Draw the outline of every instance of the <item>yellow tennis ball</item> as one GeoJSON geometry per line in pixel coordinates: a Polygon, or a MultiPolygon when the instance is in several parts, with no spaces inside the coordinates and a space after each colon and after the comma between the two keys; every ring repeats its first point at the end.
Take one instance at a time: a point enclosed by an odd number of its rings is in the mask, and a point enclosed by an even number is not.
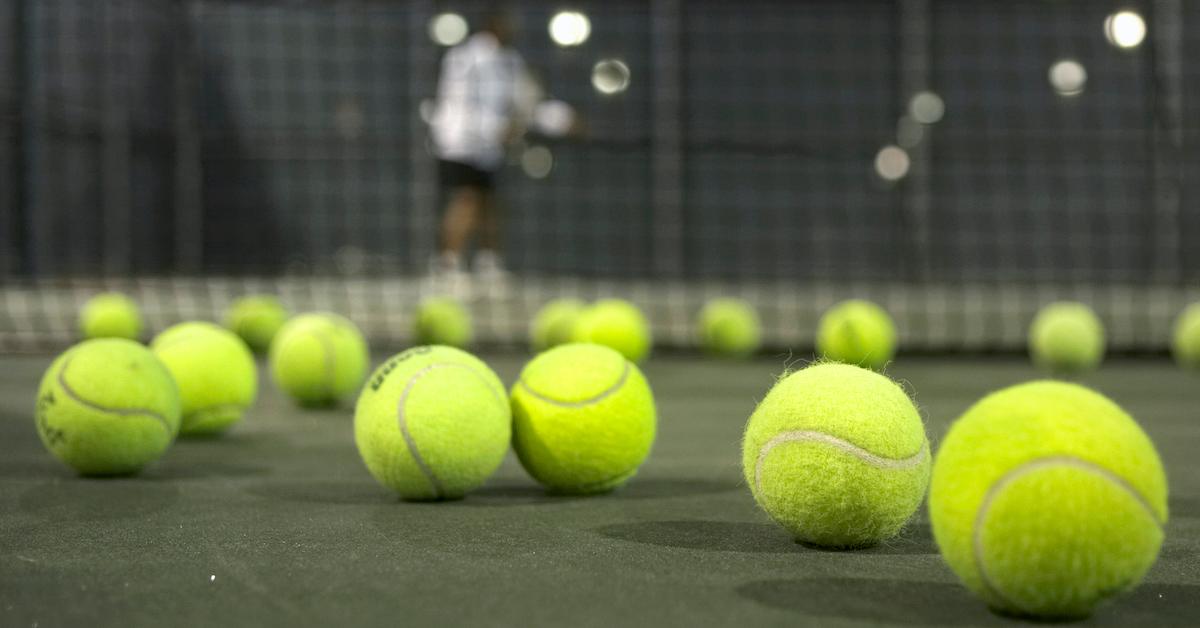
{"type": "Polygon", "coordinates": [[[582,300],[565,298],[551,301],[544,306],[538,311],[530,325],[530,341],[533,351],[543,351],[556,346],[570,342],[575,324],[586,306],[582,300]]]}
{"type": "Polygon", "coordinates": [[[225,315],[225,326],[240,337],[253,351],[261,353],[268,350],[271,342],[278,331],[285,323],[289,314],[278,299],[269,295],[255,295],[241,298],[232,303],[225,315]]]}
{"type": "Polygon", "coordinates": [[[425,300],[419,306],[414,325],[414,336],[419,344],[430,345],[444,345],[462,348],[470,344],[473,337],[473,328],[470,314],[458,301],[448,298],[437,297],[425,300]]]}
{"type": "Polygon", "coordinates": [[[119,293],[103,293],[95,296],[88,300],[80,311],[79,326],[84,338],[123,338],[136,341],[141,335],[143,327],[143,320],[138,306],[128,297],[119,293]]]}
{"type": "Polygon", "coordinates": [[[837,363],[822,363],[797,371],[780,380],[757,407],[746,426],[743,444],[743,467],[745,477],[758,504],[799,541],[824,547],[851,548],[872,545],[896,535],[919,507],[927,488],[931,456],[921,416],[904,390],[889,378],[861,367],[837,363]]]}
{"type": "Polygon", "coordinates": [[[524,468],[537,480],[554,492],[581,494],[606,492],[621,486],[632,477],[649,454],[656,432],[656,412],[651,389],[638,367],[611,348],[590,344],[566,344],[540,354],[526,365],[511,392],[513,416],[513,446],[524,468]]]}
{"type": "Polygon", "coordinates": [[[839,303],[825,313],[819,321],[816,341],[818,353],[828,359],[878,370],[884,367],[894,356],[896,349],[896,331],[892,319],[884,309],[869,301],[854,299],[839,303]]]}
{"type": "Polygon", "coordinates": [[[990,606],[1005,613],[1050,618],[1073,618],[1088,615],[1098,602],[1134,587],[1156,560],[1167,518],[1167,480],[1154,445],[1133,419],[1107,397],[1076,384],[1057,381],[1035,381],[1006,388],[983,397],[952,425],[935,458],[929,503],[933,532],[944,558],[961,580],[990,606]]]}
{"type": "Polygon", "coordinates": [[[1171,343],[1172,354],[1179,365],[1192,369],[1200,368],[1200,303],[1193,303],[1183,310],[1175,322],[1173,329],[1171,343]]]}
{"type": "Polygon", "coordinates": [[[1066,374],[1077,373],[1093,369],[1102,361],[1105,349],[1105,333],[1102,323],[1091,308],[1081,303],[1071,302],[1058,302],[1045,306],[1036,316],[1029,330],[1029,349],[1035,364],[1054,372],[1066,374]]]}
{"type": "Polygon", "coordinates": [[[369,361],[368,348],[361,332],[352,322],[341,316],[329,313],[306,313],[292,318],[281,329],[272,343],[269,358],[272,376],[277,385],[300,404],[306,406],[331,406],[357,391],[365,376],[369,361]]]}
{"type": "Polygon", "coordinates": [[[645,358],[651,347],[652,341],[649,326],[642,312],[630,302],[619,299],[605,299],[596,302],[584,310],[577,321],[572,334],[573,342],[591,343],[603,345],[614,349],[633,362],[639,362],[645,358]]]}
{"type": "Polygon", "coordinates": [[[179,388],[182,404],[182,420],[180,433],[184,435],[214,434],[222,431],[241,419],[246,409],[253,404],[257,393],[257,370],[253,356],[244,342],[230,331],[211,323],[203,322],[186,322],[171,327],[159,334],[151,343],[151,349],[171,373],[179,388]]]}
{"type": "Polygon", "coordinates": [[[175,383],[164,365],[143,345],[124,339],[95,339],[82,342],[66,351],[53,362],[41,380],[35,411],[37,431],[47,449],[56,457],[83,475],[122,475],[136,472],[162,455],[177,436],[180,423],[180,397],[175,383]]]}
{"type": "Polygon", "coordinates": [[[511,412],[504,386],[494,372],[478,358],[455,348],[443,346],[425,346],[408,349],[383,363],[370,377],[358,401],[355,416],[355,439],[360,455],[376,480],[410,500],[458,499],[484,483],[498,468],[508,449],[511,436],[511,412]]]}
{"type": "Polygon", "coordinates": [[[747,357],[757,351],[761,342],[761,325],[757,313],[751,304],[739,299],[721,298],[708,302],[699,314],[697,321],[697,330],[701,345],[705,350],[714,355],[739,358],[747,357]]]}

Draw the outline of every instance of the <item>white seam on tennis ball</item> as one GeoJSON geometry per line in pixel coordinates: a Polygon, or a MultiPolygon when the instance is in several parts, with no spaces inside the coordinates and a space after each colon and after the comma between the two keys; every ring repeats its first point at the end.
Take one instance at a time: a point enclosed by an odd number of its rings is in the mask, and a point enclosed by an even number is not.
{"type": "Polygon", "coordinates": [[[62,390],[71,398],[82,405],[97,411],[114,414],[121,416],[148,416],[157,420],[169,434],[172,430],[166,417],[156,411],[146,408],[114,408],[101,405],[83,398],[67,383],[65,376],[66,370],[72,360],[68,358],[58,372],[56,379],[62,390]]]}
{"type": "Polygon", "coordinates": [[[1151,505],[1142,494],[1122,477],[1108,469],[1093,462],[1071,456],[1051,456],[1032,460],[1012,469],[991,485],[979,507],[973,524],[972,539],[973,559],[982,584],[997,597],[1011,605],[1018,606],[1008,599],[991,580],[984,568],[984,553],[982,532],[984,521],[995,498],[1010,484],[1030,473],[1049,468],[1064,466],[1097,475],[1129,494],[1142,506],[1156,526],[1161,529],[1163,524],[1151,505]]]}
{"type": "Polygon", "coordinates": [[[480,373],[475,369],[468,365],[456,363],[433,363],[425,366],[416,372],[408,379],[398,401],[397,408],[397,420],[400,432],[413,459],[434,490],[435,496],[441,498],[444,494],[444,490],[436,476],[423,458],[409,430],[405,410],[407,399],[419,379],[433,370],[440,368],[455,367],[462,368],[476,376],[501,404],[508,404],[504,397],[499,395],[490,382],[480,373]]]}
{"type": "Polygon", "coordinates": [[[599,402],[614,394],[623,387],[629,375],[631,368],[630,362],[626,360],[621,374],[618,379],[611,387],[592,397],[583,400],[572,402],[554,399],[533,389],[524,379],[519,380],[519,385],[531,395],[540,400],[553,405],[566,408],[576,408],[588,406],[599,402]]]}
{"type": "Polygon", "coordinates": [[[755,467],[755,490],[761,491],[760,481],[763,466],[770,451],[780,445],[791,442],[815,442],[832,446],[858,458],[868,464],[882,469],[895,470],[905,470],[913,468],[920,464],[928,455],[928,442],[923,440],[920,449],[913,455],[903,458],[889,458],[877,455],[848,441],[826,433],[812,430],[799,430],[777,434],[760,448],[755,467]]]}

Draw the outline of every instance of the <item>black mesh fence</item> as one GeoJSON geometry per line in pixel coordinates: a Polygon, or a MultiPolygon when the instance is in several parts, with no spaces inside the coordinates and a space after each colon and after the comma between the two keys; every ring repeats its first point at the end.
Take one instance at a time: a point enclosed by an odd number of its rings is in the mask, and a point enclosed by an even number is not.
{"type": "MultiPolygon", "coordinates": [[[[1166,318],[1200,275],[1200,30],[1200,4],[1189,2],[870,0],[842,2],[630,0],[573,2],[569,8],[589,16],[592,35],[581,46],[558,46],[546,26],[562,6],[530,0],[506,3],[521,29],[515,44],[550,97],[570,103],[587,125],[582,138],[527,137],[515,147],[500,180],[508,268],[533,286],[521,299],[535,305],[576,277],[589,280],[587,291],[616,293],[624,286],[658,297],[653,282],[666,282],[689,303],[731,285],[754,291],[785,320],[790,307],[813,313],[842,291],[889,300],[927,334],[928,345],[1012,345],[1032,308],[1047,298],[1070,294],[1126,313],[1131,344],[1157,343],[1134,310],[1139,288],[1166,289],[1153,300],[1166,318]],[[1144,17],[1148,35],[1140,46],[1123,49],[1106,37],[1106,19],[1116,10],[1134,10],[1144,17]],[[629,69],[628,89],[608,95],[595,88],[593,67],[616,59],[629,69]],[[1002,310],[973,328],[986,300],[1002,310]],[[541,166],[524,163],[536,150],[541,166]]],[[[179,277],[193,291],[207,278],[355,278],[385,281],[421,277],[429,268],[442,203],[426,125],[443,48],[430,37],[434,17],[453,11],[476,28],[495,3],[481,1],[285,0],[11,0],[0,7],[0,273],[11,287],[43,282],[179,277]]]]}

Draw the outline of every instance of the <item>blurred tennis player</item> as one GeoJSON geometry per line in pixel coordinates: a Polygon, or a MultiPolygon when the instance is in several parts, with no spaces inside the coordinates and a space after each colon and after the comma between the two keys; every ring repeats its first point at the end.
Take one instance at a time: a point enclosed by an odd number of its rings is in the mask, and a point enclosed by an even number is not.
{"type": "Polygon", "coordinates": [[[472,266],[476,276],[490,287],[501,287],[507,275],[501,255],[502,239],[501,212],[496,196],[496,181],[510,148],[519,143],[531,123],[542,128],[547,135],[564,135],[573,124],[574,112],[560,101],[543,101],[542,89],[531,75],[519,53],[511,45],[516,32],[511,17],[506,11],[491,12],[478,32],[445,53],[439,77],[434,112],[430,122],[433,150],[438,162],[438,177],[447,202],[441,221],[437,254],[431,263],[435,289],[464,297],[470,286],[464,254],[474,237],[475,255],[472,266]]]}

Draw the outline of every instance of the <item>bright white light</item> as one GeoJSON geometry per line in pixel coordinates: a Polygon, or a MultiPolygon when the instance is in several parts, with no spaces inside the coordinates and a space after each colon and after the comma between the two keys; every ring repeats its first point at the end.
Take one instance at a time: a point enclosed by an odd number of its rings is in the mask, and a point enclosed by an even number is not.
{"type": "Polygon", "coordinates": [[[550,21],[548,28],[551,39],[560,46],[577,46],[583,43],[589,38],[591,28],[590,21],[584,13],[570,11],[563,11],[554,15],[550,21]]]}
{"type": "Polygon", "coordinates": [[[553,157],[551,152],[546,146],[532,146],[524,150],[521,157],[521,166],[526,175],[535,179],[542,179],[549,175],[553,167],[553,157]]]}
{"type": "Polygon", "coordinates": [[[913,119],[923,124],[934,124],[941,120],[944,114],[944,103],[939,95],[931,91],[922,91],[913,96],[909,104],[909,112],[913,119]]]}
{"type": "Polygon", "coordinates": [[[903,148],[913,148],[920,144],[924,137],[925,130],[925,126],[912,118],[908,116],[902,116],[897,123],[897,143],[903,148]]]}
{"type": "Polygon", "coordinates": [[[537,104],[534,110],[533,119],[535,127],[544,134],[550,137],[562,137],[569,132],[575,121],[575,112],[569,104],[559,100],[545,100],[537,104]]]}
{"type": "Polygon", "coordinates": [[[1138,47],[1144,40],[1146,33],[1146,25],[1144,19],[1135,11],[1125,10],[1109,15],[1106,19],[1104,25],[1105,34],[1110,43],[1115,46],[1126,49],[1138,47]]]}
{"type": "Polygon", "coordinates": [[[622,92],[628,88],[630,81],[630,71],[627,65],[618,59],[606,59],[597,62],[593,68],[592,79],[593,87],[602,94],[610,95],[622,92]]]}
{"type": "Polygon", "coordinates": [[[442,46],[452,46],[458,44],[466,38],[469,30],[468,24],[464,17],[456,13],[442,13],[433,17],[429,24],[429,35],[434,42],[442,46]]]}
{"type": "Polygon", "coordinates": [[[881,149],[875,158],[875,168],[878,175],[886,181],[896,181],[905,177],[908,173],[910,166],[910,160],[906,151],[898,146],[890,145],[881,149]]]}
{"type": "Polygon", "coordinates": [[[1063,96],[1074,96],[1083,92],[1087,79],[1087,73],[1084,67],[1076,61],[1068,59],[1058,61],[1052,65],[1049,71],[1049,81],[1057,93],[1063,96]]]}

